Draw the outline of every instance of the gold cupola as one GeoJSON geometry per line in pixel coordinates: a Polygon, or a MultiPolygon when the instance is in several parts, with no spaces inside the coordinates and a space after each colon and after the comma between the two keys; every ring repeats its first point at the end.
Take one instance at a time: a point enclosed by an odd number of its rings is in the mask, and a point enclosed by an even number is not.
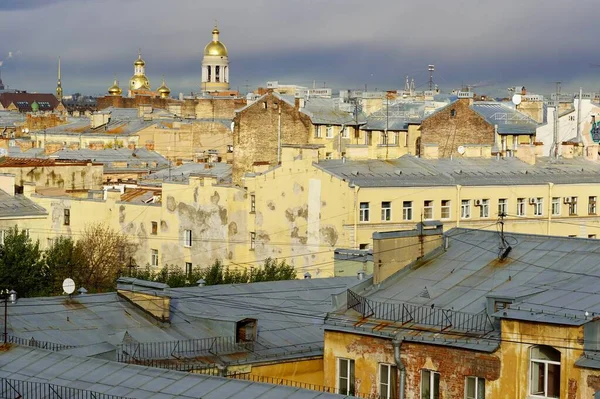
{"type": "Polygon", "coordinates": [[[119,84],[118,80],[115,79],[113,84],[112,86],[108,88],[108,94],[112,96],[119,96],[122,94],[122,90],[119,86],[119,84]]]}
{"type": "Polygon", "coordinates": [[[134,74],[130,80],[129,85],[129,90],[151,90],[149,81],[145,75],[145,61],[141,57],[141,48],[138,53],[138,57],[134,63],[134,74]]]}
{"type": "Polygon", "coordinates": [[[167,87],[165,81],[163,76],[162,84],[157,90],[161,98],[168,98],[171,92],[171,90],[167,87]]]}
{"type": "Polygon", "coordinates": [[[219,31],[216,25],[212,32],[213,40],[207,44],[204,50],[204,56],[214,56],[227,57],[228,53],[226,48],[224,44],[219,41],[219,31]]]}

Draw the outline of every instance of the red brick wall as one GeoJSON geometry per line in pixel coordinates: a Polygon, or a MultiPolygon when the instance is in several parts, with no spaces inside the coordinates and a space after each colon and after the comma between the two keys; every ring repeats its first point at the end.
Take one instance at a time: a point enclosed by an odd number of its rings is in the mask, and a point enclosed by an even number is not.
{"type": "Polygon", "coordinates": [[[494,127],[478,114],[469,108],[470,99],[459,99],[459,100],[435,113],[424,120],[421,125],[421,154],[423,154],[423,145],[428,144],[438,144],[439,158],[447,158],[453,155],[457,155],[457,148],[461,145],[494,145],[494,127]],[[456,110],[456,116],[452,117],[451,114],[452,110],[456,110]]]}

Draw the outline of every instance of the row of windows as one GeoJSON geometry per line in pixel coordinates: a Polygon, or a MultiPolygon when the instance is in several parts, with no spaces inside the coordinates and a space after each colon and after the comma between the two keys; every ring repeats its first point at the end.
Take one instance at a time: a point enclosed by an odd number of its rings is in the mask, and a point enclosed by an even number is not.
{"type": "MultiPolygon", "coordinates": [[[[530,349],[529,368],[529,393],[535,397],[548,398],[560,398],[560,370],[561,352],[549,346],[535,346],[530,349]]],[[[354,359],[338,358],[337,367],[337,387],[339,394],[350,395],[356,395],[355,378],[355,363],[354,359]]],[[[379,398],[384,399],[396,398],[398,386],[396,366],[388,364],[379,364],[379,398]]],[[[440,399],[440,372],[422,368],[420,386],[420,399],[440,399]]],[[[477,376],[465,376],[464,399],[485,399],[485,379],[477,376]]]]}
{"type": "MultiPolygon", "coordinates": [[[[380,131],[379,134],[379,145],[397,145],[399,142],[399,132],[390,132],[380,131]]],[[[333,138],[333,125],[315,125],[315,138],[323,138],[323,128],[325,128],[325,138],[333,138]]],[[[365,138],[364,145],[371,145],[373,142],[373,132],[369,131],[365,131],[365,138]]],[[[340,132],[341,136],[346,139],[350,138],[349,133],[349,129],[344,126],[340,132]]],[[[408,146],[408,134],[405,134],[404,146],[408,146]]]]}
{"type": "MultiPolygon", "coordinates": [[[[516,206],[512,214],[508,199],[502,198],[498,200],[497,215],[505,215],[503,216],[515,215],[520,217],[527,216],[527,211],[528,205],[533,206],[533,216],[544,216],[544,198],[540,197],[533,198],[517,198],[516,206]]],[[[476,200],[466,199],[461,200],[460,219],[468,219],[473,216],[472,211],[473,207],[478,208],[478,216],[481,218],[488,218],[492,216],[490,212],[490,199],[478,199],[476,200]]],[[[578,215],[578,197],[552,197],[551,212],[552,216],[560,216],[563,204],[568,205],[568,215],[573,216],[578,215]]],[[[422,215],[424,220],[432,220],[437,217],[434,211],[434,200],[423,200],[422,215]]],[[[370,202],[360,202],[359,215],[359,221],[363,222],[367,222],[371,221],[370,202]]],[[[392,221],[392,208],[391,201],[381,201],[381,221],[392,221]]],[[[413,220],[413,201],[402,201],[402,220],[408,221],[413,220]]],[[[451,219],[451,200],[441,200],[439,214],[440,219],[451,219]]],[[[588,201],[587,215],[597,215],[597,196],[589,196],[588,201]]]]}

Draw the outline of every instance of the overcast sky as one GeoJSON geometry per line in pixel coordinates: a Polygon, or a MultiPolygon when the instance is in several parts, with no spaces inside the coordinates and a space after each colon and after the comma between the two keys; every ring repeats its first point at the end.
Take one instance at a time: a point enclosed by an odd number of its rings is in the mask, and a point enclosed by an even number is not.
{"type": "Polygon", "coordinates": [[[229,50],[231,86],[243,92],[271,80],[312,86],[313,79],[321,87],[382,89],[403,88],[405,74],[415,79],[416,85],[424,88],[427,82],[427,64],[436,64],[434,79],[445,92],[464,84],[482,84],[478,92],[506,93],[506,87],[525,85],[531,91],[547,93],[553,90],[555,81],[563,81],[563,90],[572,92],[583,86],[585,91],[600,90],[600,69],[591,65],[600,62],[596,16],[600,5],[599,0],[417,0],[27,0],[0,0],[0,57],[3,81],[12,88],[33,91],[53,91],[56,85],[57,56],[61,55],[64,93],[103,94],[112,83],[115,73],[125,90],[139,47],[147,64],[146,71],[153,89],[160,85],[163,74],[173,93],[199,91],[203,48],[210,40],[215,18],[221,32],[221,40],[229,50]]]}

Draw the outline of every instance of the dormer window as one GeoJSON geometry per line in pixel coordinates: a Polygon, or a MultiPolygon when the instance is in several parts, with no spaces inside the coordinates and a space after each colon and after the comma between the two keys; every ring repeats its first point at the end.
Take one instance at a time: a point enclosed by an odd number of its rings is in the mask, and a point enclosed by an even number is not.
{"type": "Polygon", "coordinates": [[[256,340],[257,332],[257,320],[255,319],[248,318],[237,322],[236,325],[236,342],[239,343],[248,342],[252,342],[256,340]]]}
{"type": "Polygon", "coordinates": [[[456,110],[454,109],[453,108],[450,112],[450,117],[453,118],[456,116],[456,110]]]}

